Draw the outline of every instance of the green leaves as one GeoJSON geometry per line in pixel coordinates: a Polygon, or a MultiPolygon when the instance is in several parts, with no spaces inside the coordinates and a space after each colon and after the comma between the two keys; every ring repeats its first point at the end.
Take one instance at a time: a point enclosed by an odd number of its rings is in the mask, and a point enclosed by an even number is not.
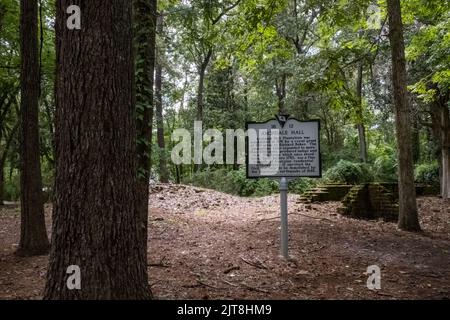
{"type": "Polygon", "coordinates": [[[444,94],[450,90],[450,22],[449,1],[427,1],[415,0],[411,3],[405,4],[405,12],[409,15],[413,17],[414,24],[411,28],[411,39],[406,49],[407,59],[414,64],[412,70],[416,82],[408,88],[414,93],[417,94],[420,99],[427,103],[433,102],[439,95],[444,94]]]}

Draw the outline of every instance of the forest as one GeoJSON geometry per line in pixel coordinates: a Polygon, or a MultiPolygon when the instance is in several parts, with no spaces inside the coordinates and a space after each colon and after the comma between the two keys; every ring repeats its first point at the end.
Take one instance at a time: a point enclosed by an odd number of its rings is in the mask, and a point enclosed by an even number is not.
{"type": "Polygon", "coordinates": [[[104,0],[101,4],[79,0],[0,0],[0,300],[44,300],[263,299],[346,299],[355,300],[450,299],[450,0],[104,0]],[[248,127],[269,122],[300,127],[284,133],[304,137],[308,120],[318,124],[317,142],[306,141],[317,147],[315,167],[291,174],[283,199],[282,175],[251,177],[248,127]],[[283,232],[289,247],[282,258],[283,232]],[[283,225],[283,202],[288,210],[283,225]]]}

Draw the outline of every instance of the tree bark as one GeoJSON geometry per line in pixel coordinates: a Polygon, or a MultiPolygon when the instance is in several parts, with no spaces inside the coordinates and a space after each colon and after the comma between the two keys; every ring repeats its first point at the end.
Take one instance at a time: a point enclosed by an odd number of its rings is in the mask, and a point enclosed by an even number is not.
{"type": "MultiPolygon", "coordinates": [[[[158,53],[159,53],[159,58],[156,66],[155,79],[155,103],[156,107],[157,129],[157,135],[158,145],[160,150],[159,169],[160,178],[160,182],[164,183],[168,183],[168,175],[166,154],[164,134],[163,108],[162,99],[162,57],[163,51],[161,47],[158,53]]],[[[159,15],[157,22],[157,33],[162,37],[163,29],[163,15],[159,15]]]]}
{"type": "Polygon", "coordinates": [[[136,100],[137,134],[138,176],[138,196],[137,201],[138,211],[141,217],[142,239],[143,246],[147,247],[148,210],[149,192],[149,183],[151,171],[151,150],[154,108],[153,94],[155,64],[157,0],[133,0],[134,12],[134,18],[136,57],[135,75],[136,87],[136,100]]]}
{"type": "Polygon", "coordinates": [[[363,119],[362,95],[363,75],[363,66],[361,63],[358,67],[357,84],[356,82],[357,92],[357,115],[358,121],[357,125],[359,142],[359,150],[360,158],[362,162],[367,163],[368,161],[367,149],[366,138],[366,132],[363,119]]]}
{"type": "Polygon", "coordinates": [[[21,234],[17,254],[24,256],[48,254],[49,244],[46,230],[42,194],[42,182],[40,166],[39,130],[38,117],[39,82],[38,33],[38,8],[37,1],[29,0],[20,0],[20,24],[21,76],[21,95],[20,110],[21,132],[20,154],[21,158],[20,164],[21,172],[20,178],[21,194],[21,234]]]}
{"type": "Polygon", "coordinates": [[[57,70],[55,128],[56,167],[55,198],[53,217],[52,245],[44,295],[44,299],[147,299],[152,296],[148,283],[146,251],[142,242],[141,220],[137,212],[139,196],[136,192],[136,129],[134,95],[132,4],[126,0],[104,0],[101,5],[93,2],[63,0],[57,1],[56,34],[57,70]],[[66,27],[67,7],[75,3],[82,7],[82,30],[70,30],[66,27]],[[80,267],[81,290],[70,290],[66,284],[69,276],[66,272],[72,264],[80,267]]]}
{"type": "Polygon", "coordinates": [[[401,13],[400,0],[388,0],[388,11],[390,31],[389,36],[391,45],[393,78],[394,98],[396,118],[396,130],[398,150],[399,198],[399,218],[398,225],[400,229],[410,231],[420,231],[417,208],[415,187],[414,182],[413,163],[410,110],[407,94],[406,64],[402,22],[401,13]]]}

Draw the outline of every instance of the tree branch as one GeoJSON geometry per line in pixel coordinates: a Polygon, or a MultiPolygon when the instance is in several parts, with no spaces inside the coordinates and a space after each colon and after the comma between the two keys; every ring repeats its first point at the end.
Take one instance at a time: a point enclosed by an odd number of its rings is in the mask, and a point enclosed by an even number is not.
{"type": "Polygon", "coordinates": [[[223,10],[216,18],[211,21],[211,24],[214,25],[218,23],[221,19],[224,16],[230,11],[236,7],[241,1],[242,0],[237,0],[236,2],[223,10]]]}

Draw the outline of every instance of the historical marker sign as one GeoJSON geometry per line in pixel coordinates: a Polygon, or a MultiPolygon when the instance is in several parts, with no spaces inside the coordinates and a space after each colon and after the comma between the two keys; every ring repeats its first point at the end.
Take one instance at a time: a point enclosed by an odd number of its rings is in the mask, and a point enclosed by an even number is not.
{"type": "Polygon", "coordinates": [[[247,129],[248,134],[247,143],[247,177],[251,178],[274,177],[272,178],[283,177],[287,178],[302,177],[321,177],[320,132],[320,120],[305,121],[301,121],[285,116],[277,116],[277,118],[263,123],[247,122],[247,129]]]}
{"type": "Polygon", "coordinates": [[[288,250],[288,203],[287,199],[288,191],[288,179],[298,177],[321,177],[320,131],[320,121],[316,120],[310,121],[300,121],[285,115],[278,115],[275,119],[267,121],[263,123],[249,122],[246,124],[248,137],[246,146],[247,166],[247,178],[256,178],[269,177],[279,179],[280,191],[280,250],[281,254],[285,259],[289,259],[288,250]]]}

